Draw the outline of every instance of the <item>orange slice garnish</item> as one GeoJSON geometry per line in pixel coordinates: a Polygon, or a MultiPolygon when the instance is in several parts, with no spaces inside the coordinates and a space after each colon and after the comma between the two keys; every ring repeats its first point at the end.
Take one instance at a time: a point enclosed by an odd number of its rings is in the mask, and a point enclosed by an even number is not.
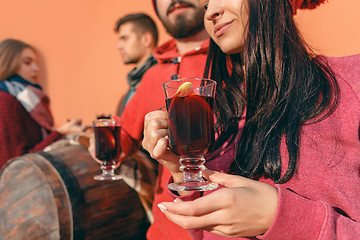
{"type": "Polygon", "coordinates": [[[184,82],[184,83],[180,85],[180,86],[175,94],[176,96],[180,97],[184,97],[188,96],[193,93],[192,87],[192,83],[190,82],[184,82]]]}

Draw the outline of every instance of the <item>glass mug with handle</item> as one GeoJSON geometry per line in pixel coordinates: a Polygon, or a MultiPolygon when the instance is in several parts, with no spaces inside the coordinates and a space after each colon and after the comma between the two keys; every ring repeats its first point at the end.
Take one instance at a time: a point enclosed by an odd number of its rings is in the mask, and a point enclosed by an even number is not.
{"type": "Polygon", "coordinates": [[[116,163],[116,159],[120,156],[121,152],[120,138],[121,128],[121,124],[120,120],[116,119],[98,119],[93,121],[93,124],[95,136],[95,152],[98,159],[102,161],[101,169],[103,173],[94,177],[95,180],[118,180],[123,178],[119,175],[115,174],[116,163]]]}
{"type": "Polygon", "coordinates": [[[180,169],[183,173],[183,182],[172,183],[168,185],[169,189],[176,191],[203,191],[216,189],[219,186],[215,183],[203,180],[201,171],[205,169],[204,165],[205,161],[204,155],[212,151],[214,145],[215,137],[214,118],[213,107],[215,96],[216,82],[210,79],[198,78],[185,78],[169,81],[163,84],[165,94],[168,117],[169,141],[171,151],[180,157],[180,169]]]}

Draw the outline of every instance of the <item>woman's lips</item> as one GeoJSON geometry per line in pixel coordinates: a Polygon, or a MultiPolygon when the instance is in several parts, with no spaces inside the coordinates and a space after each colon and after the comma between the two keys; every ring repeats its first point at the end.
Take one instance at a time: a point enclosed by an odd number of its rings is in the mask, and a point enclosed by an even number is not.
{"type": "Polygon", "coordinates": [[[232,21],[231,21],[229,22],[228,22],[221,24],[216,25],[214,31],[215,36],[218,37],[222,36],[227,30],[231,25],[232,21]]]}

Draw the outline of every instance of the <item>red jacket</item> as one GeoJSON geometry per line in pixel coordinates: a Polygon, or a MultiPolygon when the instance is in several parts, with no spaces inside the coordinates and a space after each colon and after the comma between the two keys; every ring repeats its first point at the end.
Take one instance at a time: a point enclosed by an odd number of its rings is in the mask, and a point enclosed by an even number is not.
{"type": "MultiPolygon", "coordinates": [[[[137,149],[143,136],[144,118],[147,113],[159,109],[165,105],[165,99],[162,86],[163,83],[172,79],[187,77],[202,77],[207,55],[209,41],[205,41],[202,45],[197,48],[182,55],[177,52],[175,40],[171,40],[154,50],[153,56],[157,59],[158,64],[149,69],[144,75],[140,84],[135,94],[126,106],[122,116],[122,135],[121,142],[123,152],[129,153],[137,149]]],[[[191,239],[188,232],[168,220],[158,208],[157,204],[164,201],[172,201],[172,197],[168,194],[165,183],[170,175],[168,171],[159,165],[159,173],[157,187],[155,194],[153,206],[154,222],[150,227],[147,235],[147,239],[161,240],[176,239],[182,240],[191,239]]]]}
{"type": "Polygon", "coordinates": [[[0,91],[0,142],[0,168],[5,164],[8,159],[19,156],[26,153],[39,151],[51,143],[61,138],[62,135],[58,132],[54,131],[49,134],[45,139],[42,139],[41,127],[32,119],[30,115],[20,103],[19,101],[8,93],[3,91],[0,91]]]}

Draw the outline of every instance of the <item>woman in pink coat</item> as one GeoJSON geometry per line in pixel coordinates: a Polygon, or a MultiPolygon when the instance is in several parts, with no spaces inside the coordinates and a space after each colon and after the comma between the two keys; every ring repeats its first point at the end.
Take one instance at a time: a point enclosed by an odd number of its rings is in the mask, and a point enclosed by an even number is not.
{"type": "MultiPolygon", "coordinates": [[[[331,58],[315,55],[301,37],[292,16],[298,8],[312,8],[324,1],[283,0],[198,0],[205,10],[204,25],[211,38],[205,75],[217,81],[216,104],[215,108],[218,136],[215,151],[207,157],[206,165],[209,170],[204,171],[204,177],[222,186],[213,192],[204,192],[203,198],[199,192],[168,192],[175,198],[176,202],[164,202],[158,205],[167,218],[191,232],[195,239],[221,239],[226,238],[249,239],[360,239],[360,55],[337,58],[331,58]]],[[[183,180],[179,169],[178,158],[168,148],[167,113],[156,110],[146,115],[143,145],[155,159],[168,168],[172,176],[168,182],[183,180]]]]}

